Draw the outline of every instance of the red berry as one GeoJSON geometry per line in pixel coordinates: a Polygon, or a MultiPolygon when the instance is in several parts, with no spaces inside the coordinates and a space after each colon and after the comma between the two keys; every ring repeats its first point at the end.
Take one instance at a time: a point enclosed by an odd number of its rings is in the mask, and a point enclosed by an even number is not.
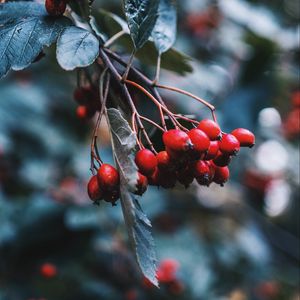
{"type": "Polygon", "coordinates": [[[217,141],[211,141],[210,144],[208,151],[205,156],[204,158],[205,160],[209,160],[214,159],[217,155],[219,151],[219,142],[217,141]]]}
{"type": "Polygon", "coordinates": [[[76,114],[79,119],[83,119],[87,118],[88,114],[88,110],[86,106],[85,105],[81,105],[79,106],[78,106],[76,110],[76,114]]]}
{"type": "Polygon", "coordinates": [[[172,151],[177,152],[184,152],[190,150],[192,147],[192,143],[188,135],[188,134],[183,131],[176,129],[172,129],[165,132],[164,131],[163,137],[163,141],[166,147],[167,148],[172,151]]]}
{"type": "Polygon", "coordinates": [[[148,180],[147,177],[138,172],[138,179],[136,187],[136,191],[135,194],[140,195],[144,194],[144,193],[147,189],[148,184],[148,180]]]}
{"type": "Polygon", "coordinates": [[[217,166],[222,167],[229,165],[229,164],[231,161],[231,157],[230,155],[224,154],[223,153],[219,151],[217,156],[213,159],[213,163],[217,166]]]}
{"type": "Polygon", "coordinates": [[[214,182],[223,186],[225,182],[229,179],[230,174],[228,166],[222,167],[215,166],[215,172],[213,180],[214,182]]]}
{"type": "Polygon", "coordinates": [[[172,162],[172,160],[170,156],[167,151],[161,151],[156,155],[158,168],[161,170],[170,170],[174,168],[174,166],[172,162]]]}
{"type": "Polygon", "coordinates": [[[193,145],[193,151],[201,154],[202,153],[206,152],[209,148],[210,144],[210,140],[206,133],[199,129],[195,128],[193,129],[192,129],[188,132],[188,136],[189,136],[193,145]]]}
{"type": "Polygon", "coordinates": [[[176,273],[179,267],[179,263],[176,260],[172,259],[165,259],[159,264],[156,275],[158,280],[162,283],[169,283],[176,279],[176,273]]]}
{"type": "Polygon", "coordinates": [[[48,278],[52,278],[56,276],[57,274],[57,269],[55,265],[51,263],[45,263],[41,265],[40,270],[40,274],[44,277],[48,278]]]}
{"type": "Polygon", "coordinates": [[[142,149],[137,152],[135,158],[135,162],[140,172],[144,175],[149,175],[153,174],[157,166],[157,159],[154,153],[151,151],[147,149],[142,149]]]}
{"type": "Polygon", "coordinates": [[[49,15],[54,16],[58,16],[63,15],[64,11],[65,13],[66,5],[66,1],[62,0],[46,0],[45,5],[47,11],[49,15]]]}
{"type": "Polygon", "coordinates": [[[198,128],[205,132],[210,139],[211,140],[219,140],[221,136],[221,130],[218,124],[212,120],[208,119],[204,119],[198,124],[198,128]]]}
{"type": "Polygon", "coordinates": [[[197,181],[200,185],[208,185],[210,182],[210,170],[209,165],[206,161],[198,160],[194,165],[194,175],[197,181]]]}
{"type": "Polygon", "coordinates": [[[119,186],[120,179],[119,176],[119,172],[112,166],[108,164],[102,164],[97,173],[97,177],[99,185],[103,191],[111,191],[118,190],[119,186]]]}
{"type": "Polygon", "coordinates": [[[231,132],[232,135],[236,137],[239,142],[241,147],[253,147],[255,144],[255,137],[253,133],[246,129],[242,128],[237,128],[231,132]]]}
{"type": "Polygon", "coordinates": [[[117,189],[116,189],[109,191],[105,191],[103,197],[105,201],[111,203],[113,207],[114,206],[116,205],[115,202],[119,199],[120,195],[119,194],[119,190],[117,189]]]}
{"type": "Polygon", "coordinates": [[[147,180],[148,178],[148,184],[152,186],[159,186],[159,170],[157,167],[154,172],[152,173],[154,174],[148,175],[147,180]]]}
{"type": "Polygon", "coordinates": [[[95,175],[91,177],[88,183],[87,188],[88,194],[90,199],[93,201],[101,200],[103,196],[103,193],[100,188],[98,182],[97,176],[95,175]]]}
{"type": "Polygon", "coordinates": [[[230,134],[224,134],[222,137],[221,141],[219,143],[219,147],[220,151],[224,154],[231,155],[235,155],[240,149],[240,144],[236,137],[234,135],[230,134]]]}

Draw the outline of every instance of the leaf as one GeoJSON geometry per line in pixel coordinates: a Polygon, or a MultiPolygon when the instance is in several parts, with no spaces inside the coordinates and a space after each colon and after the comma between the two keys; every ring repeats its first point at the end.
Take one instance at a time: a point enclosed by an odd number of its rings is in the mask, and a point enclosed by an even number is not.
{"type": "Polygon", "coordinates": [[[93,63],[97,57],[99,53],[99,41],[93,34],[86,30],[75,26],[71,26],[63,30],[58,39],[57,44],[57,52],[56,52],[58,63],[59,61],[60,66],[66,70],[72,70],[78,67],[85,67],[93,63]]]}
{"type": "Polygon", "coordinates": [[[131,243],[134,248],[137,262],[144,276],[149,280],[156,286],[158,286],[158,282],[156,276],[156,265],[157,261],[156,256],[154,241],[151,232],[152,227],[151,223],[145,214],[142,210],[140,205],[135,196],[128,191],[125,184],[122,184],[122,176],[121,179],[121,186],[120,191],[121,203],[124,217],[131,243]]]}
{"type": "Polygon", "coordinates": [[[158,17],[154,28],[151,35],[154,41],[156,47],[159,53],[160,54],[166,51],[171,48],[175,41],[176,37],[176,31],[177,15],[176,8],[175,4],[173,0],[160,0],[158,11],[158,17]]]}
{"type": "Polygon", "coordinates": [[[73,11],[77,14],[80,18],[81,19],[85,21],[89,21],[91,13],[91,6],[94,1],[95,0],[72,0],[68,2],[68,3],[73,11]]]}
{"type": "MultiPolygon", "coordinates": [[[[181,75],[184,75],[193,71],[193,69],[190,63],[192,59],[188,56],[177,50],[173,48],[171,48],[162,54],[162,58],[161,65],[162,68],[168,70],[175,72],[181,75]]],[[[157,58],[157,52],[154,43],[149,41],[145,45],[145,46],[136,53],[136,56],[143,64],[156,66],[157,58]]]]}
{"type": "Polygon", "coordinates": [[[47,15],[43,4],[19,1],[21,2],[13,2],[5,3],[0,5],[0,78],[6,74],[10,69],[17,70],[21,70],[30,65],[42,50],[44,46],[49,46],[56,41],[58,36],[62,30],[71,24],[71,20],[65,17],[54,18],[47,15]]]}
{"type": "Polygon", "coordinates": [[[117,165],[120,172],[120,193],[122,209],[130,240],[134,249],[137,262],[144,276],[148,278],[154,285],[158,286],[158,282],[156,276],[156,255],[154,247],[154,241],[151,232],[151,223],[142,210],[136,198],[130,191],[136,190],[135,189],[138,177],[137,168],[135,164],[133,155],[136,147],[136,137],[129,125],[118,110],[114,108],[107,109],[108,120],[112,135],[112,141],[114,153],[117,165]]]}
{"type": "Polygon", "coordinates": [[[120,112],[120,111],[114,108],[107,109],[107,111],[112,137],[112,142],[114,153],[117,163],[124,178],[126,182],[127,187],[133,192],[136,190],[136,186],[138,178],[137,167],[134,161],[134,154],[136,150],[136,135],[131,129],[127,121],[123,117],[120,112]]]}
{"type": "Polygon", "coordinates": [[[157,15],[159,0],[123,0],[124,4],[125,13],[132,40],[136,49],[141,48],[149,38],[154,27],[157,19],[157,15]]]}

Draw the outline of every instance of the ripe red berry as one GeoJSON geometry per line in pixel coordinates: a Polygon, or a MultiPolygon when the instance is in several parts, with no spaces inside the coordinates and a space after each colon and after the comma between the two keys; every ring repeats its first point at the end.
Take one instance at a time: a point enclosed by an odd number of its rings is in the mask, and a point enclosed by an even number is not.
{"type": "Polygon", "coordinates": [[[153,174],[157,166],[157,159],[154,153],[151,151],[147,149],[142,149],[137,152],[135,158],[135,162],[140,172],[144,175],[149,175],[153,174]]]}
{"type": "Polygon", "coordinates": [[[223,153],[219,151],[217,156],[213,159],[213,163],[217,166],[222,167],[229,165],[229,164],[231,161],[231,156],[227,154],[223,154],[223,153]]]}
{"type": "Polygon", "coordinates": [[[40,273],[43,277],[48,278],[52,278],[56,276],[57,274],[57,269],[55,265],[51,263],[45,263],[41,265],[40,269],[40,273]]]}
{"type": "Polygon", "coordinates": [[[222,167],[215,166],[215,172],[213,180],[214,182],[223,186],[225,182],[229,179],[230,174],[228,166],[222,167]]]}
{"type": "Polygon", "coordinates": [[[98,180],[96,175],[95,175],[91,177],[88,183],[87,188],[88,194],[90,199],[93,201],[101,200],[103,196],[103,193],[99,186],[98,180]]]}
{"type": "Polygon", "coordinates": [[[64,11],[65,13],[66,5],[66,1],[62,0],[46,0],[45,5],[47,11],[49,15],[54,16],[58,16],[63,15],[64,11]]]}
{"type": "Polygon", "coordinates": [[[159,186],[159,170],[157,167],[154,172],[153,173],[153,174],[147,176],[148,182],[149,185],[154,186],[159,186]]]}
{"type": "Polygon", "coordinates": [[[255,137],[253,133],[246,129],[242,128],[237,128],[231,132],[232,135],[236,137],[239,142],[241,147],[253,147],[255,144],[255,137]]]}
{"type": "Polygon", "coordinates": [[[198,124],[198,128],[205,132],[210,139],[211,140],[219,140],[221,136],[221,130],[218,124],[212,120],[208,119],[204,119],[198,124]]]}
{"type": "Polygon", "coordinates": [[[161,170],[170,170],[174,168],[174,166],[172,162],[172,160],[170,156],[167,151],[161,151],[156,155],[158,168],[161,170]]]}
{"type": "Polygon", "coordinates": [[[192,129],[188,132],[188,136],[189,136],[193,145],[193,152],[195,152],[199,154],[206,152],[209,148],[210,144],[210,140],[206,133],[199,129],[195,128],[193,129],[192,129]]]}
{"type": "Polygon", "coordinates": [[[219,151],[219,142],[217,141],[211,141],[210,144],[208,151],[204,157],[205,160],[209,160],[214,159],[217,155],[219,151]]]}
{"type": "Polygon", "coordinates": [[[147,177],[142,174],[138,172],[138,179],[136,187],[136,191],[135,194],[140,195],[144,194],[144,193],[147,189],[148,183],[148,181],[147,177]]]}
{"type": "MultiPolygon", "coordinates": [[[[106,191],[111,191],[118,190],[119,186],[120,179],[119,176],[119,172],[112,166],[108,164],[102,164],[97,173],[97,177],[100,188],[105,192],[106,191]]],[[[106,201],[105,197],[104,198],[106,201]]]]}
{"type": "Polygon", "coordinates": [[[76,114],[79,119],[86,119],[88,116],[88,109],[85,105],[81,105],[79,106],[78,106],[76,110],[76,114]]]}
{"type": "Polygon", "coordinates": [[[166,147],[172,151],[177,152],[184,152],[190,150],[193,146],[188,134],[181,130],[176,129],[172,129],[165,132],[164,131],[163,137],[163,141],[166,147]]]}
{"type": "Polygon", "coordinates": [[[194,175],[197,181],[200,185],[208,185],[210,182],[210,170],[209,166],[207,162],[202,160],[198,160],[194,165],[194,175]]]}
{"type": "Polygon", "coordinates": [[[230,134],[224,134],[222,137],[221,141],[219,143],[219,147],[220,151],[224,154],[231,155],[236,155],[237,153],[240,149],[240,144],[236,137],[234,135],[230,134]]]}
{"type": "Polygon", "coordinates": [[[159,264],[156,275],[159,282],[164,283],[169,283],[176,279],[176,273],[179,267],[179,263],[176,260],[172,259],[165,259],[159,264]]]}

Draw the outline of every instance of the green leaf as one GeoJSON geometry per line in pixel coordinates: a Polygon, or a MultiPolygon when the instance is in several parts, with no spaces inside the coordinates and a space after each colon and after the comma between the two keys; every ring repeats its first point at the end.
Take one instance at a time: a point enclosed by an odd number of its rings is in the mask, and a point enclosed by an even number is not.
{"type": "Polygon", "coordinates": [[[89,21],[91,13],[91,6],[94,1],[95,0],[72,0],[68,2],[68,3],[73,11],[83,20],[85,21],[89,21]]]}
{"type": "MultiPolygon", "coordinates": [[[[177,50],[172,48],[162,54],[161,68],[175,72],[181,75],[184,75],[193,71],[193,69],[190,63],[192,59],[188,56],[177,50]]],[[[136,56],[143,64],[156,66],[157,58],[157,51],[155,46],[153,42],[147,42],[144,47],[137,52],[136,56]]]]}
{"type": "Polygon", "coordinates": [[[57,59],[61,67],[67,70],[72,70],[78,67],[85,67],[93,63],[97,57],[99,53],[99,41],[93,34],[86,30],[75,26],[71,26],[63,30],[58,39],[57,44],[57,59]]]}
{"type": "Polygon", "coordinates": [[[10,69],[19,70],[26,68],[32,63],[42,50],[44,46],[49,46],[56,41],[58,36],[64,28],[69,27],[72,21],[65,17],[52,18],[46,12],[43,4],[19,1],[21,2],[13,2],[5,3],[0,5],[0,78],[6,74],[10,69]]]}
{"type": "Polygon", "coordinates": [[[156,47],[159,53],[160,54],[166,51],[171,48],[175,41],[176,37],[176,31],[177,15],[176,8],[175,4],[173,0],[160,0],[158,12],[158,17],[154,28],[152,32],[152,37],[156,47]]]}
{"type": "Polygon", "coordinates": [[[125,13],[132,40],[136,49],[141,48],[149,38],[157,20],[157,16],[159,0],[123,0],[124,4],[125,13]]]}

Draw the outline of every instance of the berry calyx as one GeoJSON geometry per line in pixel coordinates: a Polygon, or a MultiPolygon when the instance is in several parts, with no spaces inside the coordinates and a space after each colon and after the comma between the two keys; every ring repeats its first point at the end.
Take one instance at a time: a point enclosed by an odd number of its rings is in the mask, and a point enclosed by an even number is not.
{"type": "Polygon", "coordinates": [[[87,190],[89,197],[92,201],[97,201],[102,199],[103,195],[103,193],[101,189],[100,188],[96,174],[90,178],[90,179],[87,186],[87,190]]]}
{"type": "Polygon", "coordinates": [[[229,178],[230,174],[228,166],[222,167],[215,166],[215,172],[213,180],[216,183],[221,185],[222,187],[229,178]]]}
{"type": "MultiPolygon", "coordinates": [[[[97,178],[99,185],[104,192],[118,190],[119,186],[120,179],[119,177],[119,173],[114,167],[109,164],[102,164],[97,173],[97,178]]],[[[105,197],[104,198],[106,201],[105,197]]]]}
{"type": "Polygon", "coordinates": [[[148,185],[148,181],[147,177],[142,174],[139,171],[138,173],[138,180],[137,182],[135,194],[140,195],[144,194],[147,189],[148,185]]]}
{"type": "Polygon", "coordinates": [[[198,125],[198,129],[199,129],[206,133],[210,140],[219,140],[221,137],[221,130],[218,124],[212,120],[208,119],[203,119],[198,125]]]}
{"type": "Polygon", "coordinates": [[[144,175],[149,175],[153,174],[157,166],[157,159],[154,153],[148,149],[142,149],[137,152],[135,158],[135,162],[140,172],[144,175]]]}
{"type": "Polygon", "coordinates": [[[239,142],[241,147],[253,147],[255,144],[255,138],[254,134],[250,131],[246,129],[242,128],[237,128],[231,132],[232,135],[236,137],[239,142]]]}
{"type": "Polygon", "coordinates": [[[204,155],[204,160],[209,160],[213,159],[218,155],[219,149],[219,142],[217,141],[210,141],[210,145],[208,150],[205,156],[204,155]]]}
{"type": "Polygon", "coordinates": [[[46,0],[45,5],[46,10],[49,15],[54,16],[61,16],[65,12],[66,6],[66,1],[62,0],[46,0]]]}
{"type": "Polygon", "coordinates": [[[195,128],[193,129],[191,129],[188,133],[189,138],[190,138],[193,145],[193,152],[195,152],[199,154],[206,152],[209,148],[210,144],[210,140],[206,133],[199,129],[195,128]]]}
{"type": "Polygon", "coordinates": [[[164,131],[163,137],[163,141],[166,147],[166,149],[168,149],[175,152],[184,152],[190,150],[193,146],[188,134],[181,130],[176,129],[172,129],[165,132],[164,131]]]}
{"type": "Polygon", "coordinates": [[[240,144],[238,140],[234,135],[230,134],[224,134],[222,137],[221,141],[219,143],[219,147],[220,151],[224,154],[231,155],[236,155],[240,149],[240,144]]]}

